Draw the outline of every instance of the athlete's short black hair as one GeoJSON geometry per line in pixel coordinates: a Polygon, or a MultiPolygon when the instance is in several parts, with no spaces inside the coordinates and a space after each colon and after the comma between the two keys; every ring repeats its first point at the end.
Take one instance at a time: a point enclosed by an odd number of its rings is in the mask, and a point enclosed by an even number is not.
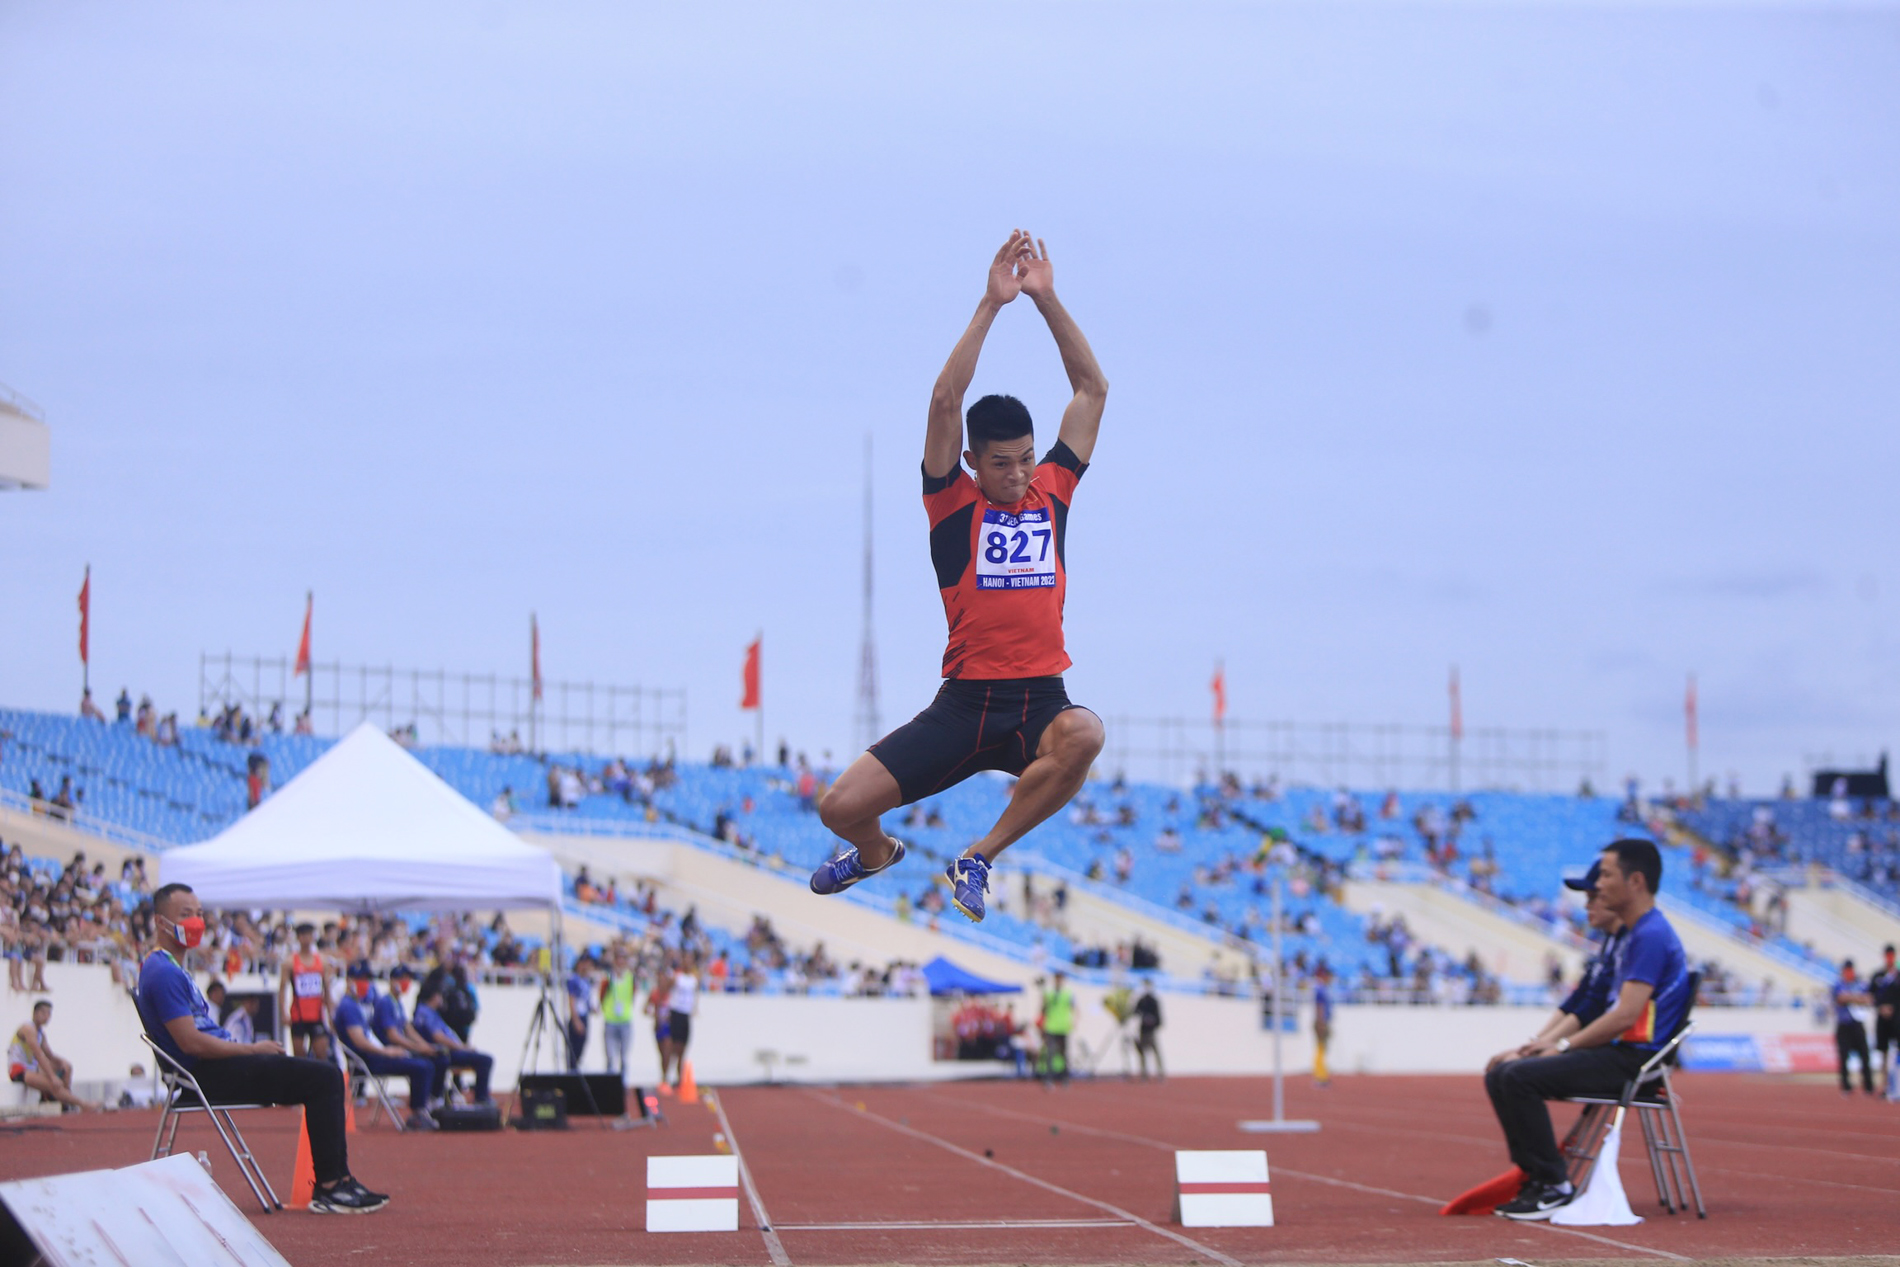
{"type": "Polygon", "coordinates": [[[1637,838],[1625,838],[1613,842],[1603,851],[1615,854],[1625,877],[1638,872],[1645,878],[1649,894],[1653,896],[1659,891],[1663,868],[1661,855],[1653,841],[1637,838]]]}
{"type": "Polygon", "coordinates": [[[966,416],[966,428],[971,451],[978,451],[987,444],[1016,439],[1033,434],[1033,425],[1029,412],[1022,402],[1013,396],[992,394],[981,398],[969,407],[966,416]]]}

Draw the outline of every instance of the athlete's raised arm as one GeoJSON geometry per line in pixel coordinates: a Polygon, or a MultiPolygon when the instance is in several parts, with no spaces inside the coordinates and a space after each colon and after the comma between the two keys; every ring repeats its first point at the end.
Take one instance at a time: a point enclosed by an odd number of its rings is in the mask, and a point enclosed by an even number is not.
{"type": "Polygon", "coordinates": [[[986,291],[972,320],[957,343],[933,388],[929,412],[924,465],[925,472],[937,480],[949,475],[958,464],[963,445],[963,398],[973,377],[984,340],[999,310],[1022,292],[1020,270],[1031,249],[1031,238],[1021,230],[1015,230],[997,253],[990,266],[986,291]]]}
{"type": "Polygon", "coordinates": [[[1041,239],[1035,239],[1018,270],[1020,291],[1030,296],[1046,320],[1057,345],[1074,394],[1063,415],[1058,438],[1085,464],[1090,461],[1105,406],[1108,384],[1084,335],[1055,295],[1052,265],[1041,239]]]}

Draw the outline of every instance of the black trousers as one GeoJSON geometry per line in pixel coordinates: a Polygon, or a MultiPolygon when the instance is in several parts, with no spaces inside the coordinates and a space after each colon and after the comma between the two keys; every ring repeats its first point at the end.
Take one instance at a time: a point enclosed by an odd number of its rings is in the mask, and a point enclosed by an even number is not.
{"type": "Polygon", "coordinates": [[[582,1019],[578,1024],[570,1020],[565,1027],[568,1049],[568,1071],[579,1071],[590,1031],[590,1022],[582,1019]]]}
{"type": "Polygon", "coordinates": [[[1617,1097],[1652,1053],[1616,1043],[1545,1057],[1517,1060],[1500,1065],[1485,1074],[1486,1087],[1507,1143],[1512,1161],[1533,1183],[1560,1184],[1568,1177],[1545,1101],[1573,1096],[1617,1097]]]}
{"type": "Polygon", "coordinates": [[[322,1061],[267,1054],[250,1054],[221,1059],[198,1059],[192,1072],[213,1104],[254,1104],[297,1105],[304,1106],[315,1180],[325,1186],[348,1175],[345,1135],[345,1094],[342,1074],[335,1065],[322,1061]]]}
{"type": "Polygon", "coordinates": [[[1874,1092],[1869,1045],[1866,1029],[1859,1021],[1838,1023],[1835,1036],[1840,1084],[1843,1091],[1852,1091],[1849,1073],[1849,1057],[1854,1054],[1859,1056],[1864,1091],[1870,1095],[1874,1092]]]}

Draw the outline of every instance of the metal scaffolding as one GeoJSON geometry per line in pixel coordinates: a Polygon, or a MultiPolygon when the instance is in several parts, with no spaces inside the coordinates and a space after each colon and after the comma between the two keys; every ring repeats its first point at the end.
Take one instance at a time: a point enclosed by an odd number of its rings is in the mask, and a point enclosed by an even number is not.
{"type": "MultiPolygon", "coordinates": [[[[512,738],[527,747],[534,684],[527,678],[313,661],[308,686],[313,728],[318,734],[336,736],[367,720],[389,730],[414,724],[418,744],[487,748],[512,738]]],[[[539,747],[545,751],[650,757],[685,751],[687,740],[686,690],[567,682],[543,682],[543,699],[534,714],[539,747]]],[[[306,691],[294,681],[289,658],[238,657],[228,653],[201,655],[199,698],[201,710],[212,714],[235,703],[260,720],[281,706],[287,731],[306,691]]]]}
{"type": "Polygon", "coordinates": [[[1459,738],[1449,726],[1226,720],[1219,728],[1210,719],[1121,717],[1105,718],[1107,741],[1098,769],[1175,784],[1211,777],[1224,768],[1247,780],[1275,776],[1287,783],[1386,788],[1447,788],[1455,778],[1463,788],[1538,791],[1573,791],[1584,779],[1600,785],[1607,768],[1607,733],[1550,729],[1468,728],[1459,738]]]}

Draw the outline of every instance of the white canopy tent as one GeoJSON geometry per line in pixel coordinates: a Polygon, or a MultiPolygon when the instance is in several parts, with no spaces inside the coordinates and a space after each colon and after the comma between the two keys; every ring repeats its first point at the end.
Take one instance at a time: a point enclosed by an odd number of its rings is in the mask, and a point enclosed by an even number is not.
{"type": "Polygon", "coordinates": [[[166,851],[160,859],[161,881],[188,884],[206,906],[215,908],[330,909],[360,913],[429,910],[548,909],[558,925],[562,886],[560,867],[551,854],[526,843],[456,791],[370,723],[362,724],[251,813],[208,842],[166,851]]]}

